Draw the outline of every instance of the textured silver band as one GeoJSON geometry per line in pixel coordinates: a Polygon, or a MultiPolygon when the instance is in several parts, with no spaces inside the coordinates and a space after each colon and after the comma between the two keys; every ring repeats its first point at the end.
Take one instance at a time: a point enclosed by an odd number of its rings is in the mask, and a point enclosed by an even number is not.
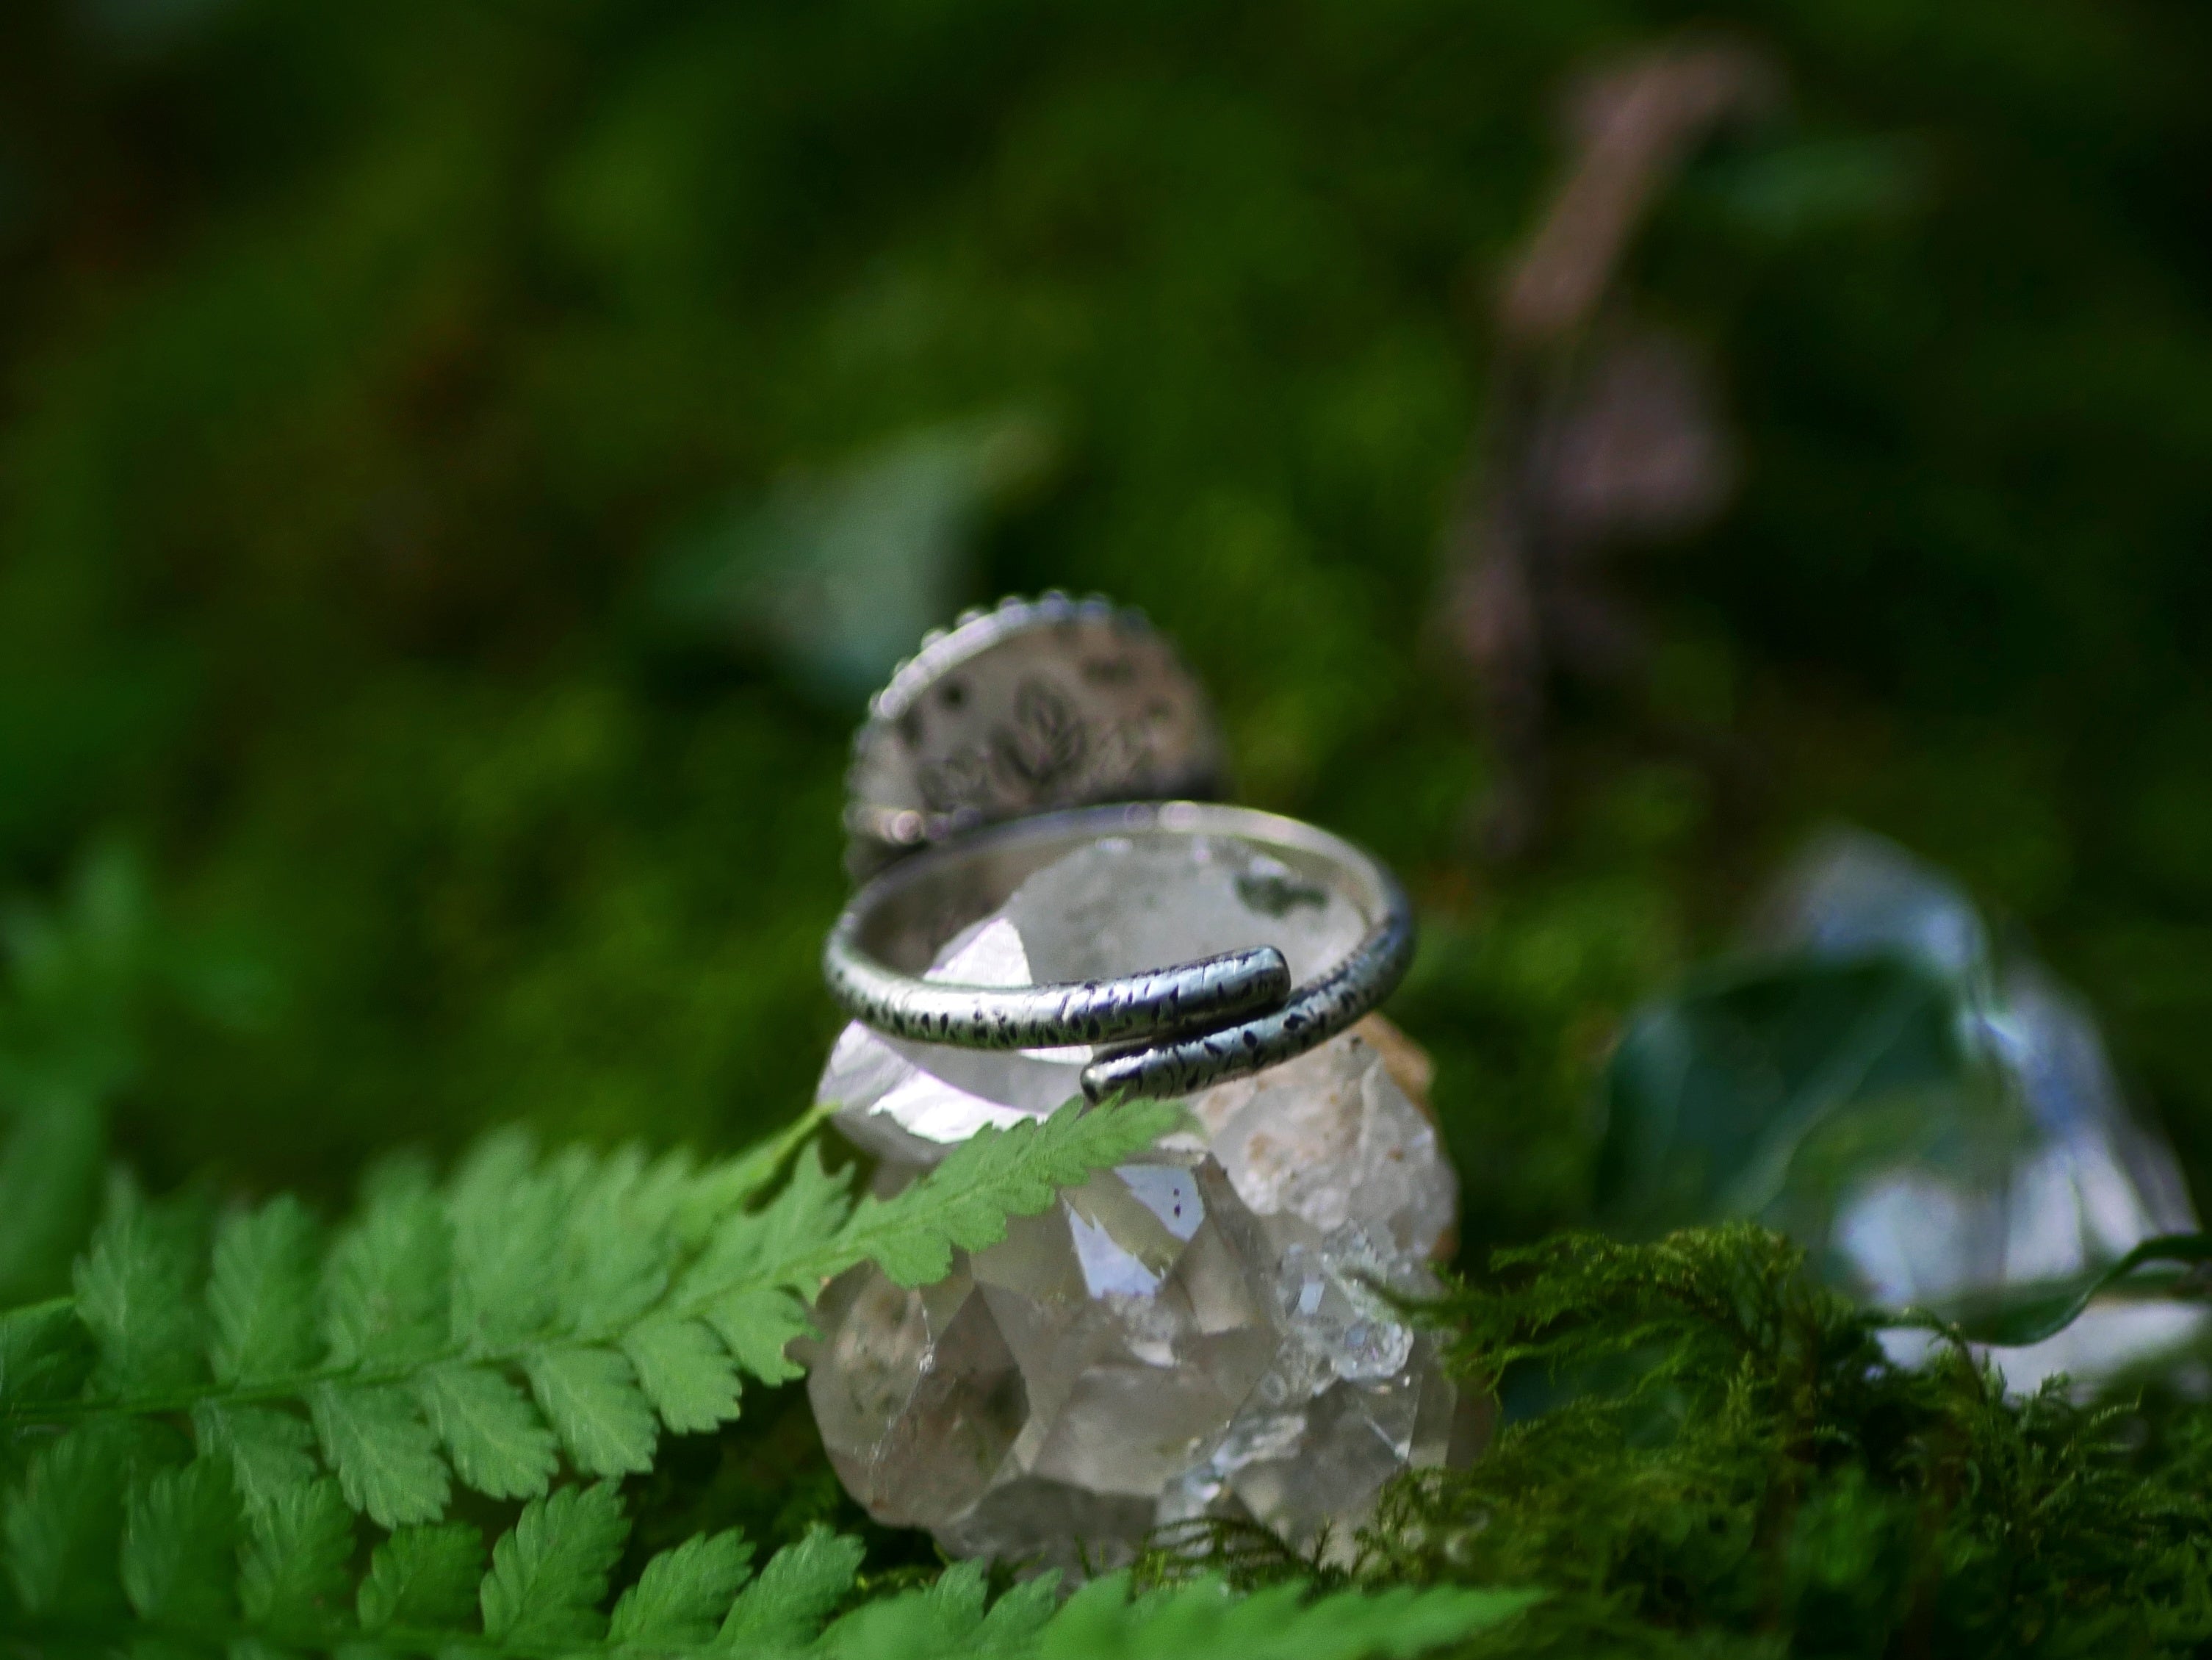
{"type": "Polygon", "coordinates": [[[963,1048],[1011,1050],[1099,1043],[1205,1029],[1245,1013],[1281,1006],[1291,989],[1289,970],[1281,953],[1272,947],[1226,954],[1166,969],[1115,979],[1010,988],[919,980],[886,970],[857,951],[841,954],[834,935],[824,964],[833,996],[854,1016],[892,1036],[963,1048]]]}
{"type": "Polygon", "coordinates": [[[1278,1063],[1318,1045],[1364,1015],[1396,987],[1412,958],[1414,925],[1404,891],[1383,865],[1349,842],[1300,821],[1240,807],[1187,802],[1160,802],[1081,809],[1014,820],[913,857],[885,871],[854,896],[824,946],[824,975],[834,998],[855,1018],[893,1036],[971,1049],[1022,1049],[1124,1044],[1085,1067],[1082,1087],[1092,1101],[1113,1095],[1175,1097],[1278,1063]],[[944,943],[1000,906],[1026,878],[1078,848],[1109,835],[1135,839],[1224,836],[1246,841],[1342,895],[1365,919],[1368,929],[1356,948],[1306,986],[1292,988],[1283,955],[1269,946],[1110,980],[1016,988],[962,985],[921,977],[944,943]]]}
{"type": "Polygon", "coordinates": [[[1284,1006],[1233,1026],[1104,1057],[1086,1067],[1081,1079],[1086,1098],[1095,1102],[1113,1095],[1170,1098],[1192,1093],[1222,1079],[1262,1070],[1313,1049],[1366,1015],[1395,988],[1411,963],[1415,939],[1410,909],[1401,896],[1346,958],[1310,985],[1298,989],[1284,1006]]]}

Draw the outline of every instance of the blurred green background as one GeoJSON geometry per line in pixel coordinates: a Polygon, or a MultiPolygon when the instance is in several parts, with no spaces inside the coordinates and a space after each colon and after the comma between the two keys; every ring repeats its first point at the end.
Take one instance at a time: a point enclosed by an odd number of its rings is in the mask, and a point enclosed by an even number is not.
{"type": "Polygon", "coordinates": [[[0,1204],[46,1206],[64,1241],[114,1152],[151,1182],[342,1195],[369,1155],[525,1120],[549,1136],[737,1146],[797,1111],[836,1029],[814,954],[844,892],[836,819],[847,739],[872,678],[928,624],[1006,591],[1100,589],[1148,609],[1217,689],[1249,798],[1363,838],[1403,869],[1425,907],[1425,954],[1393,1012],[1433,1050],[1475,1245],[1577,1220],[1590,1202],[1594,1081],[1624,1010],[1726,937],[1747,892],[1808,829],[1846,818],[1943,863],[2096,1002],[2137,1099],[2212,1195],[2212,15],[2178,2],[1799,0],[1696,9],[1596,0],[1066,5],[1058,0],[308,5],[261,0],[17,0],[0,13],[0,877],[11,896],[0,1028],[0,1204]],[[1565,165],[1554,106],[1574,70],[1695,24],[1724,27],[1785,72],[1785,112],[1695,155],[1637,240],[1627,276],[1640,312],[1698,344],[1722,388],[1741,484],[1710,530],[1615,562],[1651,640],[1645,671],[1553,703],[1553,814],[1516,857],[1487,855],[1479,830],[1499,753],[1436,625],[1446,524],[1495,395],[1491,293],[1565,165]]]}

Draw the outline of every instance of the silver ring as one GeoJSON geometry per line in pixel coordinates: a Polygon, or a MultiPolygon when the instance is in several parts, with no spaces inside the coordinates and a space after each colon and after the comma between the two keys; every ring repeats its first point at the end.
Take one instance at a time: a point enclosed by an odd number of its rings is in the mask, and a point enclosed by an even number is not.
{"type": "Polygon", "coordinates": [[[1299,821],[1242,807],[1187,802],[1152,802],[1054,812],[1012,821],[912,856],[877,876],[849,903],[825,943],[824,974],[834,998],[856,1019],[893,1036],[975,1049],[1129,1044],[1095,1059],[1081,1074],[1085,1097],[1176,1097],[1271,1066],[1314,1048],[1359,1018],[1395,988],[1413,953],[1413,913],[1401,887],[1380,862],[1345,840],[1299,821]],[[950,983],[921,977],[940,948],[963,929],[992,914],[1029,876],[1103,836],[1148,838],[1232,837],[1255,846],[1346,897],[1368,924],[1358,945],[1305,986],[1292,988],[1282,953],[1267,946],[1114,979],[1014,988],[950,983]]]}

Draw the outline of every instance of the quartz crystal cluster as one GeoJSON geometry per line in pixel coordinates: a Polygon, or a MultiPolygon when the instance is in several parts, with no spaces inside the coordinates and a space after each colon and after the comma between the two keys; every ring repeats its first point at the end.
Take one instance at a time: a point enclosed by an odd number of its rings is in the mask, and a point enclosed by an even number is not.
{"type": "MultiPolygon", "coordinates": [[[[2090,1011],[2030,957],[1998,949],[1976,906],[1954,882],[1889,842],[1862,832],[1837,831],[1815,842],[1769,894],[1750,945],[1757,951],[1836,964],[1888,956],[1909,961],[1952,989],[1963,1050],[1996,1088],[1996,1109],[2008,1132],[1992,1158],[1985,1134],[1935,1138],[1954,1152],[1863,1151],[1833,1207],[1820,1245],[1842,1264],[1851,1289],[1880,1305],[1930,1304],[2063,1280],[2108,1263],[2152,1235],[2194,1231],[2197,1218],[2171,1149],[2130,1116],[2090,1011]]],[[[2206,1316],[2191,1304],[2147,1303],[2094,1307],[2046,1342],[1991,1354],[2012,1389],[2028,1390],[2058,1371],[2086,1383],[2153,1359],[2203,1333],[2206,1316]]],[[[1927,1346],[1923,1334],[1898,1331],[1888,1337],[1893,1351],[1908,1357],[1927,1346]]]]}
{"type": "MultiPolygon", "coordinates": [[[[1422,1292],[1455,1224],[1456,1183],[1425,1110],[1425,1058],[1373,1016],[1305,1056],[1194,1097],[1191,1129],[1011,1225],[1002,1243],[957,1257],[949,1279],[909,1292],[865,1264],[833,1282],[820,1298],[808,1389],[827,1449],[847,1487],[880,1521],[928,1528],[951,1553],[1092,1570],[1122,1560],[1156,1525],[1212,1517],[1255,1520],[1303,1547],[1349,1534],[1390,1475],[1468,1452],[1482,1417],[1442,1373],[1431,1341],[1400,1317],[1376,1286],[1422,1292]]],[[[1261,943],[1278,946],[1301,981],[1349,950],[1364,925],[1347,903],[1243,842],[1204,839],[1164,847],[1104,839],[1031,876],[995,914],[950,942],[932,973],[965,982],[1010,985],[1108,976],[1261,943]]],[[[977,1128],[1048,1114],[1076,1095],[1087,1049],[990,1055],[887,1038],[856,1023],[838,1041],[818,1089],[847,1137],[879,1158],[878,1186],[900,1186],[977,1128]]]]}

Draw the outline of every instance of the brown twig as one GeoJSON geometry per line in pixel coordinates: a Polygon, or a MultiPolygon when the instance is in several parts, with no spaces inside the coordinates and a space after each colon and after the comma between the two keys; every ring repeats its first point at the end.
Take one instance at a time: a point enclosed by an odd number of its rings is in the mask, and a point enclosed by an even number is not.
{"type": "Polygon", "coordinates": [[[1518,852],[1537,835],[1548,794],[1547,731],[1552,684],[1561,671],[1598,680],[1627,678],[1644,655],[1640,627],[1601,579],[1598,559],[1614,542],[1686,532],[1717,514],[1733,492],[1736,470],[1715,392],[1695,352],[1664,331],[1632,322],[1617,293],[1621,264],[1638,226],[1700,138],[1719,122],[1765,113],[1779,100],[1779,76],[1768,59],[1737,44],[1708,41],[1671,44],[1589,76],[1573,90],[1566,106],[1572,157],[1562,185],[1498,289],[1492,405],[1445,538],[1442,629],[1467,670],[1504,772],[1486,830],[1493,854],[1518,852]]]}

